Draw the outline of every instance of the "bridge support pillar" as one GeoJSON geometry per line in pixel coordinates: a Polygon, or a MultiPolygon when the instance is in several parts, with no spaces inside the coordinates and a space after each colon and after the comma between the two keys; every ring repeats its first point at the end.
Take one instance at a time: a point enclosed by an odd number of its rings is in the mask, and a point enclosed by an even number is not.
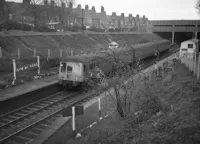
{"type": "Polygon", "coordinates": [[[176,32],[172,32],[172,43],[174,43],[175,33],[176,32]]]}
{"type": "Polygon", "coordinates": [[[198,32],[195,32],[195,38],[196,40],[198,36],[198,32]]]}

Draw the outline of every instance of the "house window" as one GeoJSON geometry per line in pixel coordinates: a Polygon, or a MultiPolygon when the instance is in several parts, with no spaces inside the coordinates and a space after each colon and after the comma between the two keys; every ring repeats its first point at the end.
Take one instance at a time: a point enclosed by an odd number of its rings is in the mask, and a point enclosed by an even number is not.
{"type": "Polygon", "coordinates": [[[71,66],[67,66],[67,72],[71,73],[72,71],[72,67],[71,66]]]}
{"type": "Polygon", "coordinates": [[[188,44],[188,48],[193,48],[193,44],[188,44]]]}

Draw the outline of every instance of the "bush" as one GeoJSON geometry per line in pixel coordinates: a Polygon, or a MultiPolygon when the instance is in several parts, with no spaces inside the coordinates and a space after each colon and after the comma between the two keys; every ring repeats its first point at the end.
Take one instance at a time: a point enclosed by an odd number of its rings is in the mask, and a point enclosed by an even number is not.
{"type": "Polygon", "coordinates": [[[39,27],[38,26],[37,31],[42,32],[56,32],[56,30],[55,29],[51,29],[47,27],[43,26],[44,27],[39,27]]]}
{"type": "Polygon", "coordinates": [[[96,32],[105,32],[105,29],[104,29],[93,27],[89,28],[88,30],[96,32]]]}
{"type": "Polygon", "coordinates": [[[0,72],[12,72],[13,69],[12,60],[7,58],[3,58],[5,59],[0,59],[0,72]]]}
{"type": "Polygon", "coordinates": [[[1,27],[0,25],[1,28],[0,29],[4,28],[3,27],[8,30],[18,30],[31,31],[33,27],[27,24],[18,23],[14,21],[9,21],[8,23],[4,23],[1,27]]]}

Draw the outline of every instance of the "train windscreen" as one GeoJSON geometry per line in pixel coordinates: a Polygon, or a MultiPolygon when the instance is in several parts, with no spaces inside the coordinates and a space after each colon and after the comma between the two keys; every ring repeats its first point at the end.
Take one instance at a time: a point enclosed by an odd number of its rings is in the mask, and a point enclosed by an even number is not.
{"type": "Polygon", "coordinates": [[[62,63],[61,66],[61,72],[65,72],[66,70],[66,63],[62,63]]]}

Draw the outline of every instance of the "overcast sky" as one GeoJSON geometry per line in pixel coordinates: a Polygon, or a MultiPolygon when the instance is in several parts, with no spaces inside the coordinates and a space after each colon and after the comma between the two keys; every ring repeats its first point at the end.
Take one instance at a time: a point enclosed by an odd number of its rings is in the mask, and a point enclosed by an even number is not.
{"type": "MultiPolygon", "coordinates": [[[[183,20],[192,19],[200,19],[200,15],[198,15],[196,8],[195,10],[195,5],[197,0],[76,0],[76,4],[81,4],[83,8],[88,3],[90,10],[92,6],[95,6],[97,12],[101,11],[100,10],[101,5],[104,6],[105,10],[109,15],[113,12],[117,12],[117,15],[119,15],[124,12],[127,17],[130,12],[133,16],[137,16],[135,14],[144,15],[147,17],[151,20],[169,20],[178,19],[176,20],[185,19],[183,20]]],[[[23,0],[6,0],[9,1],[17,1],[19,2],[23,0]]]]}

